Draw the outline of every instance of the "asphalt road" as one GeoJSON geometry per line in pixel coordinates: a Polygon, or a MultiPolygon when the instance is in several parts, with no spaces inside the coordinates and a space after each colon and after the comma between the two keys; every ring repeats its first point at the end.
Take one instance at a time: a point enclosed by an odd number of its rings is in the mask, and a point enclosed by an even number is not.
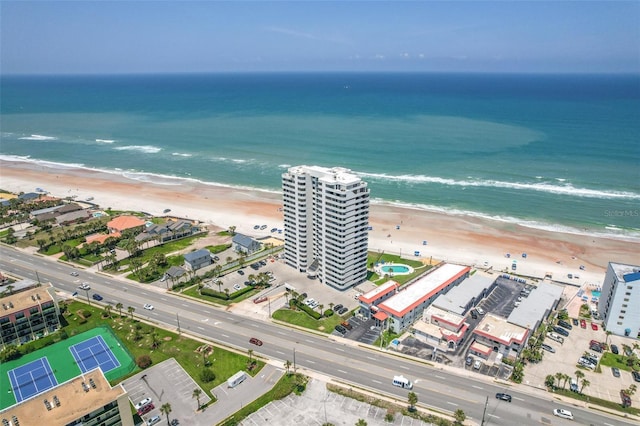
{"type": "MultiPolygon", "coordinates": [[[[551,394],[539,394],[524,386],[501,385],[463,370],[448,371],[439,365],[433,366],[396,356],[392,353],[358,346],[338,338],[330,338],[300,331],[238,315],[170,294],[159,288],[142,285],[78,269],[79,277],[69,276],[74,268],[48,258],[32,255],[4,246],[0,246],[0,268],[11,274],[44,282],[52,282],[55,287],[70,293],[74,293],[81,282],[88,282],[91,286],[89,297],[95,292],[104,297],[103,303],[122,303],[124,313],[129,305],[135,307],[135,315],[174,329],[179,325],[182,331],[243,350],[251,349],[267,358],[294,362],[296,367],[318,372],[348,384],[406,400],[408,392],[391,384],[393,375],[402,374],[414,381],[414,389],[421,403],[447,414],[462,408],[468,419],[480,424],[488,397],[484,424],[499,425],[528,424],[537,423],[559,425],[569,423],[552,415],[553,408],[566,408],[574,412],[575,424],[596,425],[623,425],[636,423],[612,417],[596,411],[555,401],[551,394]],[[514,399],[509,403],[494,399],[497,392],[508,392],[514,399]],[[265,343],[262,347],[249,344],[250,337],[257,337],[265,343]],[[154,304],[154,311],[143,310],[144,303],[154,304]]],[[[85,291],[79,291],[79,296],[87,297],[85,291]]]]}

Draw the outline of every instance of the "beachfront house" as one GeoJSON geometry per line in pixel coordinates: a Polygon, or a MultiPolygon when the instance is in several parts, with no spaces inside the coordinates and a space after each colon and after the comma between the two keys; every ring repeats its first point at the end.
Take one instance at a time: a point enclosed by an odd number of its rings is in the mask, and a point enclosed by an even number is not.
{"type": "Polygon", "coordinates": [[[190,270],[195,271],[199,269],[209,265],[213,263],[213,258],[212,260],[211,253],[206,249],[201,249],[185,254],[184,257],[185,263],[185,267],[190,270]]]}
{"type": "Polygon", "coordinates": [[[119,216],[112,220],[106,223],[110,234],[115,234],[120,235],[122,231],[129,230],[142,230],[145,224],[145,221],[135,216],[129,215],[122,215],[124,216],[119,216]]]}
{"type": "Polygon", "coordinates": [[[141,233],[136,236],[136,241],[142,242],[150,240],[156,240],[160,243],[164,243],[168,241],[184,238],[200,232],[201,228],[197,225],[185,220],[171,220],[162,224],[153,224],[149,226],[141,233]]]}
{"type": "Polygon", "coordinates": [[[248,255],[260,250],[261,246],[259,242],[248,236],[239,233],[235,234],[232,240],[232,246],[234,251],[248,255]]]}

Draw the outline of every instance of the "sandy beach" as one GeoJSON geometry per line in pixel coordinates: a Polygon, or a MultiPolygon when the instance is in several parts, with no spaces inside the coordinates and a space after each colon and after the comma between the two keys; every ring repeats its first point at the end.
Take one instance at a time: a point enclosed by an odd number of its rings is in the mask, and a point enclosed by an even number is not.
{"type": "MultiPolygon", "coordinates": [[[[476,217],[451,215],[388,205],[371,204],[370,224],[373,228],[369,238],[370,250],[385,251],[411,258],[442,260],[473,265],[500,271],[510,268],[513,261],[517,260],[517,272],[524,275],[541,277],[550,272],[555,280],[577,285],[585,283],[600,284],[608,262],[640,264],[640,242],[548,231],[476,217]],[[578,279],[568,279],[568,273],[580,275],[578,279]]],[[[197,220],[224,229],[234,225],[237,231],[258,237],[268,236],[271,228],[282,228],[281,194],[231,188],[200,183],[179,181],[158,183],[132,180],[119,175],[82,169],[44,167],[33,163],[0,161],[0,188],[11,192],[33,192],[38,186],[59,197],[76,196],[79,201],[90,197],[104,209],[134,210],[162,216],[165,209],[171,209],[171,215],[197,220]],[[256,231],[252,228],[257,224],[267,224],[266,231],[256,231]]]]}

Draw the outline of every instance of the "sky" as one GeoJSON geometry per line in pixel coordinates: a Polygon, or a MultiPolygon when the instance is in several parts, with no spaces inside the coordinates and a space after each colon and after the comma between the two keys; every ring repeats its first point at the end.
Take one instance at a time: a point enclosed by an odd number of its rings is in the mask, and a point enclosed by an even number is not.
{"type": "Polygon", "coordinates": [[[640,72],[640,1],[357,1],[43,1],[0,0],[0,73],[5,74],[94,74],[125,73],[350,71],[555,73],[560,72],[603,73],[640,72]]]}

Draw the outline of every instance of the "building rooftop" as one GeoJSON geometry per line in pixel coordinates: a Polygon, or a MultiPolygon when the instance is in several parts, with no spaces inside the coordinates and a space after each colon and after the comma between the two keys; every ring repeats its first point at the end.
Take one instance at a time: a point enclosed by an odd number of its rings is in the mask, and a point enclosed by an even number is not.
{"type": "Polygon", "coordinates": [[[22,426],[44,424],[49,426],[66,425],[94,411],[99,408],[116,400],[126,392],[120,384],[112,388],[99,368],[91,371],[59,385],[49,390],[10,407],[0,413],[0,417],[10,420],[14,415],[22,426]],[[45,400],[50,403],[51,409],[47,409],[45,400]],[[59,406],[54,403],[57,399],[59,406]]]}
{"type": "Polygon", "coordinates": [[[257,243],[254,239],[250,237],[243,234],[238,233],[233,236],[232,242],[235,244],[241,245],[241,246],[249,248],[254,244],[257,243]]]}
{"type": "Polygon", "coordinates": [[[433,305],[443,309],[463,316],[467,307],[472,298],[477,298],[481,295],[483,291],[489,288],[496,279],[477,272],[475,274],[467,278],[459,284],[452,288],[446,293],[439,296],[434,300],[433,305]]]}
{"type": "Polygon", "coordinates": [[[640,280],[640,266],[634,265],[623,264],[611,262],[609,263],[611,268],[617,277],[618,281],[627,282],[637,281],[640,280]]]}
{"type": "Polygon", "coordinates": [[[134,228],[145,225],[145,221],[135,216],[128,215],[124,215],[116,218],[108,222],[107,225],[108,228],[117,230],[122,231],[128,229],[134,228]]]}
{"type": "Polygon", "coordinates": [[[449,311],[440,308],[432,304],[432,305],[427,308],[423,314],[423,318],[426,320],[427,316],[431,316],[437,319],[442,322],[443,321],[455,327],[460,327],[465,321],[465,317],[449,311]]]}
{"type": "Polygon", "coordinates": [[[374,301],[387,294],[394,291],[398,288],[399,284],[392,280],[390,280],[370,291],[359,296],[359,301],[369,304],[373,303],[374,301]]]}
{"type": "Polygon", "coordinates": [[[554,308],[556,303],[560,300],[564,290],[563,286],[549,283],[544,281],[539,283],[535,289],[533,289],[528,297],[523,297],[520,305],[512,311],[507,320],[511,323],[532,330],[544,318],[546,314],[554,308]]]}
{"type": "Polygon", "coordinates": [[[523,343],[528,335],[528,329],[509,322],[506,319],[495,316],[491,314],[486,314],[472,333],[481,335],[491,340],[500,342],[506,345],[509,345],[514,342],[523,343]]]}
{"type": "Polygon", "coordinates": [[[384,311],[390,312],[399,317],[404,315],[412,309],[428,299],[461,276],[467,273],[471,269],[467,266],[451,264],[444,264],[429,273],[414,283],[404,288],[396,294],[379,305],[384,311]]]}
{"type": "Polygon", "coordinates": [[[295,174],[299,174],[308,173],[327,183],[336,182],[343,184],[349,184],[362,182],[364,184],[360,178],[349,169],[338,167],[329,168],[317,166],[305,166],[303,165],[290,168],[288,173],[295,174]]]}
{"type": "Polygon", "coordinates": [[[0,316],[4,317],[13,313],[22,311],[26,309],[45,302],[54,301],[53,296],[47,291],[54,288],[50,285],[46,285],[15,293],[1,299],[0,312],[0,316]]]}
{"type": "Polygon", "coordinates": [[[209,250],[205,249],[200,249],[195,251],[184,254],[184,258],[186,262],[191,262],[202,257],[211,256],[211,252],[209,250]]]}

